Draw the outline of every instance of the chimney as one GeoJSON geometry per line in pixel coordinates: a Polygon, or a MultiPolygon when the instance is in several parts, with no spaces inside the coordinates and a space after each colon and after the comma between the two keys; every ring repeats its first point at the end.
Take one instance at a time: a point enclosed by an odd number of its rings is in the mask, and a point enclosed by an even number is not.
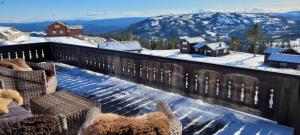
{"type": "Polygon", "coordinates": [[[223,46],[222,45],[222,43],[219,43],[219,47],[223,46]]]}
{"type": "Polygon", "coordinates": [[[65,25],[67,25],[66,21],[65,20],[65,25]]]}

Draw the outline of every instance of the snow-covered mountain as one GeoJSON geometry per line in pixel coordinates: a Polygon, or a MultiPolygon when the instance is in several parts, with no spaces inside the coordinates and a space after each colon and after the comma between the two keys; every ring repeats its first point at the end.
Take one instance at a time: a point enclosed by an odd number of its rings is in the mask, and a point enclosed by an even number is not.
{"type": "Polygon", "coordinates": [[[188,14],[174,15],[160,16],[149,18],[143,21],[134,24],[129,26],[124,32],[131,31],[135,34],[148,37],[168,37],[191,36],[203,36],[208,38],[219,37],[228,37],[232,35],[243,35],[246,29],[248,29],[256,23],[260,23],[264,32],[269,36],[274,37],[278,37],[288,35],[299,34],[300,26],[300,21],[296,19],[293,19],[273,14],[265,13],[231,13],[209,12],[201,12],[203,13],[188,14]]]}

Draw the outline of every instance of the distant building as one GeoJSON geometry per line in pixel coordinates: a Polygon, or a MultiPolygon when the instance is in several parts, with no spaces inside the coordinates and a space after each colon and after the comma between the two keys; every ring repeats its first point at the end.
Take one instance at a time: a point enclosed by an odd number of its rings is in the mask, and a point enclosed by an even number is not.
{"type": "Polygon", "coordinates": [[[52,24],[48,26],[47,32],[47,36],[65,36],[78,37],[83,36],[83,26],[81,25],[67,25],[66,23],[58,22],[57,21],[52,24]]]}
{"type": "Polygon", "coordinates": [[[12,41],[17,39],[22,36],[26,35],[27,34],[23,32],[16,29],[17,28],[9,27],[0,27],[0,39],[3,39],[8,41],[12,41]]]}
{"type": "Polygon", "coordinates": [[[140,53],[142,50],[141,44],[137,41],[118,41],[111,39],[108,40],[104,42],[102,42],[98,44],[98,48],[114,50],[124,51],[136,53],[140,53]]]}
{"type": "Polygon", "coordinates": [[[225,55],[229,53],[228,49],[229,47],[226,43],[222,42],[212,43],[200,42],[202,43],[199,43],[193,46],[194,50],[195,55],[196,54],[199,54],[209,56],[213,56],[215,57],[225,55]]]}
{"type": "Polygon", "coordinates": [[[180,42],[180,52],[183,53],[191,54],[195,52],[194,48],[192,47],[195,45],[199,43],[206,42],[205,39],[204,39],[201,37],[191,37],[193,38],[189,37],[185,36],[186,37],[180,37],[181,41],[180,42]]]}
{"type": "Polygon", "coordinates": [[[300,70],[300,48],[269,48],[264,51],[265,55],[265,59],[264,63],[272,67],[281,68],[291,68],[300,70]]]}

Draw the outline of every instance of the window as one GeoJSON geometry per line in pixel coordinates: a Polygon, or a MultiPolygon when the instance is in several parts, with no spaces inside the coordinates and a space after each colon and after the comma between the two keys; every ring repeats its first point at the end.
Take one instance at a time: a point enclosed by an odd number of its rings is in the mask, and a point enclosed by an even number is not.
{"type": "Polygon", "coordinates": [[[68,34],[70,31],[71,30],[67,30],[68,34]]]}
{"type": "Polygon", "coordinates": [[[198,52],[198,48],[195,48],[195,51],[198,52]]]}
{"type": "Polygon", "coordinates": [[[283,62],[281,62],[280,65],[282,67],[287,67],[288,64],[283,62]]]}
{"type": "Polygon", "coordinates": [[[298,65],[298,70],[300,70],[300,65],[298,65]]]}
{"type": "Polygon", "coordinates": [[[211,50],[207,50],[207,53],[211,53],[212,51],[211,50]]]}
{"type": "Polygon", "coordinates": [[[63,30],[60,30],[60,34],[63,34],[63,30]]]}
{"type": "Polygon", "coordinates": [[[56,31],[52,31],[53,34],[56,34],[56,31]]]}
{"type": "Polygon", "coordinates": [[[183,42],[182,44],[185,45],[187,45],[187,42],[183,42]]]}
{"type": "Polygon", "coordinates": [[[224,49],[224,53],[227,53],[229,51],[226,49],[224,49]]]}
{"type": "Polygon", "coordinates": [[[57,29],[60,28],[60,25],[55,25],[56,30],[57,29]]]}

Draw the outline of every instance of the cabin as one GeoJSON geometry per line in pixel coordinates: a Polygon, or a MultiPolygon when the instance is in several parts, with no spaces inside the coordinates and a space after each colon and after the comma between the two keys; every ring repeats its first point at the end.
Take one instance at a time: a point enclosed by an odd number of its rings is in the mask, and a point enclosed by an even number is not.
{"type": "Polygon", "coordinates": [[[185,36],[186,37],[180,37],[180,53],[182,53],[191,54],[195,52],[194,48],[192,47],[195,45],[199,43],[206,42],[204,41],[206,40],[201,37],[191,37],[193,38],[189,37],[185,36]]]}
{"type": "Polygon", "coordinates": [[[23,36],[27,35],[27,34],[15,28],[11,27],[0,27],[0,39],[3,39],[8,41],[12,41],[17,39],[23,36]]]}
{"type": "Polygon", "coordinates": [[[300,48],[269,48],[264,51],[265,54],[265,58],[264,63],[272,67],[281,68],[290,68],[300,70],[300,48]]]}
{"type": "Polygon", "coordinates": [[[216,57],[219,56],[225,55],[229,53],[228,48],[229,50],[229,46],[225,43],[223,42],[211,43],[201,42],[193,46],[193,49],[195,54],[199,54],[203,55],[216,57]]]}
{"type": "Polygon", "coordinates": [[[110,39],[104,42],[102,42],[98,44],[98,48],[114,50],[125,51],[135,53],[141,53],[142,49],[142,47],[140,43],[138,42],[140,41],[119,41],[112,39],[110,39]]]}
{"type": "Polygon", "coordinates": [[[53,23],[54,24],[49,25],[47,31],[46,30],[47,36],[52,37],[62,36],[79,37],[83,36],[83,30],[84,30],[82,25],[68,25],[65,23],[59,22],[57,21],[53,23]]]}

